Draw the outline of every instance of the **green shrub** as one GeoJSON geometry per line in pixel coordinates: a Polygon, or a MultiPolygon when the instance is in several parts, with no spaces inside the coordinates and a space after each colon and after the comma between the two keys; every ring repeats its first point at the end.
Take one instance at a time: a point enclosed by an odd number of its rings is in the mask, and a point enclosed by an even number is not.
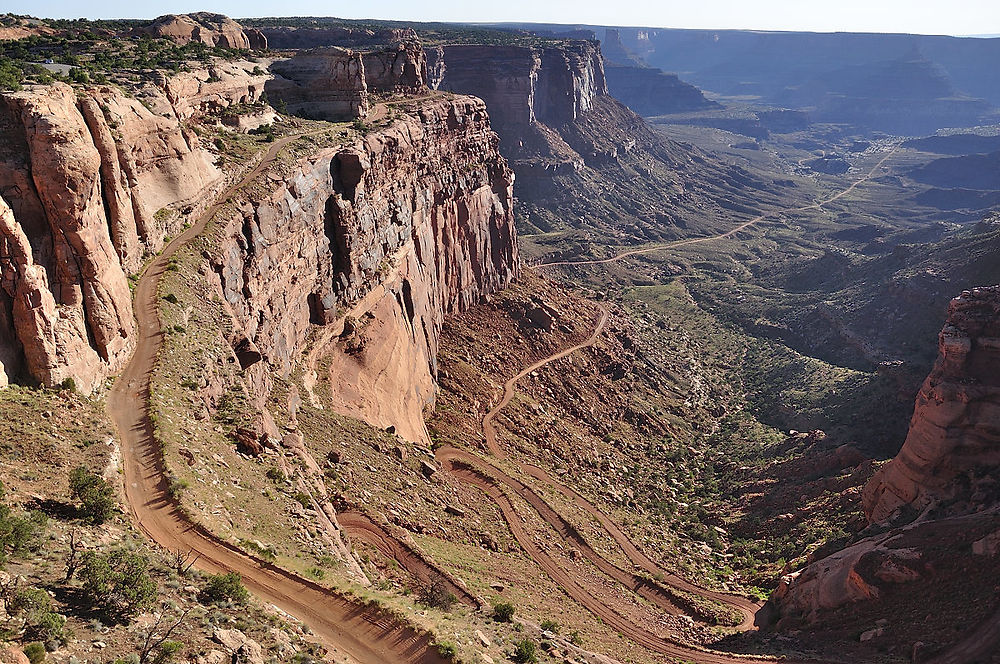
{"type": "Polygon", "coordinates": [[[503,602],[495,605],[494,604],[492,618],[498,622],[511,622],[515,613],[515,608],[509,603],[503,602]]]}
{"type": "Polygon", "coordinates": [[[240,575],[234,572],[224,574],[212,575],[199,595],[199,601],[205,604],[224,604],[228,603],[245,604],[249,598],[249,593],[243,584],[240,575]]]}
{"type": "Polygon", "coordinates": [[[432,582],[425,584],[420,588],[419,599],[425,605],[441,609],[445,611],[449,611],[457,600],[457,597],[443,584],[439,578],[432,582]]]}
{"type": "Polygon", "coordinates": [[[42,643],[39,642],[27,643],[23,648],[23,651],[31,664],[39,664],[45,660],[46,656],[45,648],[42,643]]]}
{"type": "Polygon", "coordinates": [[[169,664],[175,660],[177,653],[179,653],[183,647],[183,643],[172,640],[164,640],[156,649],[155,655],[151,661],[154,664],[169,664]]]}
{"type": "Polygon", "coordinates": [[[534,664],[538,662],[537,649],[537,644],[530,639],[523,639],[515,644],[514,652],[511,655],[511,659],[519,664],[534,664]]]}
{"type": "Polygon", "coordinates": [[[24,621],[24,638],[52,644],[56,647],[66,641],[65,624],[66,619],[55,611],[50,596],[45,590],[34,587],[27,587],[16,590],[7,601],[7,610],[10,615],[17,615],[22,617],[24,621]]]}
{"type": "Polygon", "coordinates": [[[107,616],[118,621],[127,622],[140,612],[152,607],[157,597],[157,586],[148,573],[149,562],[145,556],[122,549],[117,549],[104,554],[89,552],[85,554],[80,574],[84,591],[90,602],[107,616]]]}
{"type": "Polygon", "coordinates": [[[442,658],[451,660],[455,658],[457,654],[456,646],[452,643],[448,642],[442,642],[437,644],[437,649],[439,654],[442,658]]]}
{"type": "Polygon", "coordinates": [[[163,299],[168,302],[172,304],[177,304],[179,300],[176,295],[172,293],[168,293],[163,299]]]}
{"type": "Polygon", "coordinates": [[[4,501],[5,489],[0,482],[0,566],[6,561],[9,556],[20,556],[40,549],[44,532],[47,525],[47,518],[42,512],[32,512],[25,514],[15,515],[4,501]]]}
{"type": "Polygon", "coordinates": [[[81,465],[71,471],[70,476],[70,488],[73,498],[81,501],[79,512],[82,519],[94,524],[101,524],[107,521],[114,512],[116,505],[113,486],[101,477],[91,472],[86,467],[81,465]]]}
{"type": "Polygon", "coordinates": [[[558,622],[550,619],[545,619],[541,621],[540,626],[542,630],[550,632],[554,634],[558,634],[560,630],[560,626],[558,622]]]}

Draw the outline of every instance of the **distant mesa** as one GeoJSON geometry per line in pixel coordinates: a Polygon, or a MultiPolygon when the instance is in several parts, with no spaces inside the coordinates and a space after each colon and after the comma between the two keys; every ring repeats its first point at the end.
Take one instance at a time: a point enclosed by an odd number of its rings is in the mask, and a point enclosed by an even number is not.
{"type": "Polygon", "coordinates": [[[149,25],[136,29],[135,33],[161,38],[167,38],[179,44],[198,42],[214,47],[221,47],[239,50],[262,50],[268,47],[267,38],[256,28],[245,28],[235,21],[224,15],[205,12],[198,12],[190,14],[170,14],[161,16],[153,20],[149,25]]]}

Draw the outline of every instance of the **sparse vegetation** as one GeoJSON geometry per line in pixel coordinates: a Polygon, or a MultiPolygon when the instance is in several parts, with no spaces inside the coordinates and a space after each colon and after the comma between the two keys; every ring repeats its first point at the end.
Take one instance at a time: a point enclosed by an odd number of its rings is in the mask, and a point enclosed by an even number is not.
{"type": "Polygon", "coordinates": [[[199,600],[206,604],[234,604],[241,605],[246,603],[249,598],[249,593],[243,584],[239,574],[232,572],[210,576],[199,594],[199,600]]]}
{"type": "Polygon", "coordinates": [[[536,642],[530,639],[523,639],[516,642],[511,657],[513,661],[519,664],[536,664],[538,661],[537,646],[536,642]]]}
{"type": "Polygon", "coordinates": [[[494,604],[492,615],[494,621],[508,623],[512,621],[515,613],[515,609],[513,605],[505,602],[494,604]]]}
{"type": "Polygon", "coordinates": [[[115,549],[107,553],[87,552],[84,556],[79,575],[89,601],[111,619],[122,622],[129,622],[139,613],[152,607],[157,597],[157,586],[148,573],[149,559],[138,553],[124,549],[115,549]]]}
{"type": "Polygon", "coordinates": [[[419,596],[420,601],[426,605],[446,611],[450,611],[457,599],[454,593],[450,592],[445,584],[440,579],[436,579],[421,586],[419,596]]]}
{"type": "Polygon", "coordinates": [[[79,511],[81,518],[96,525],[102,524],[110,519],[116,508],[116,503],[113,486],[101,477],[93,473],[86,466],[78,466],[71,471],[69,480],[71,496],[82,503],[79,511]]]}
{"type": "Polygon", "coordinates": [[[15,514],[6,503],[6,489],[0,482],[0,569],[10,556],[20,556],[36,551],[40,548],[47,521],[45,515],[39,512],[33,512],[26,514],[15,514]]]}

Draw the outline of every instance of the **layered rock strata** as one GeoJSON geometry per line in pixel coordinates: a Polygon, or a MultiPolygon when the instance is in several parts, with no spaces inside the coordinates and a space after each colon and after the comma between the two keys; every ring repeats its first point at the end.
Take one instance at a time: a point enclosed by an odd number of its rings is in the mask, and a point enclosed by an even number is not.
{"type": "Polygon", "coordinates": [[[425,441],[422,411],[434,402],[437,345],[445,315],[466,309],[509,283],[517,271],[516,238],[512,214],[512,174],[501,156],[483,102],[470,98],[426,100],[389,125],[346,146],[322,150],[297,164],[294,171],[263,201],[246,201],[229,221],[222,246],[212,263],[222,295],[245,333],[275,372],[289,373],[313,323],[326,326],[332,337],[333,410],[394,430],[408,439],[425,441]]]}
{"type": "Polygon", "coordinates": [[[939,337],[939,357],[917,398],[909,432],[900,453],[876,472],[861,494],[864,511],[874,525],[869,536],[836,553],[813,562],[800,571],[784,576],[759,619],[785,629],[820,624],[826,614],[856,602],[873,602],[902,593],[925,594],[932,591],[947,595],[951,584],[977,566],[992,566],[997,551],[991,545],[1000,529],[1000,491],[995,480],[1000,455],[1000,286],[968,290],[951,302],[946,323],[939,337]],[[904,584],[924,584],[923,588],[905,591],[904,584]]]}
{"type": "Polygon", "coordinates": [[[486,101],[496,129],[510,154],[566,153],[557,138],[545,136],[538,125],[558,125],[574,122],[594,106],[596,98],[608,94],[599,47],[596,42],[579,41],[558,47],[491,46],[475,45],[448,45],[426,49],[430,84],[439,89],[478,96],[486,101]]]}
{"type": "Polygon", "coordinates": [[[874,522],[886,521],[899,507],[910,506],[919,510],[934,500],[951,498],[973,486],[978,478],[994,472],[1000,464],[1000,285],[967,291],[950,302],[947,322],[939,336],[939,354],[935,366],[918,393],[908,435],[898,455],[879,470],[864,489],[863,502],[866,515],[874,522]]]}
{"type": "Polygon", "coordinates": [[[194,72],[181,81],[164,80],[142,92],[142,102],[108,85],[78,90],[60,83],[0,95],[0,192],[4,222],[0,229],[0,351],[4,383],[12,378],[53,386],[71,379],[77,388],[88,393],[125,362],[133,346],[134,326],[127,275],[136,273],[148,253],[154,251],[184,222],[174,210],[195,211],[200,202],[223,180],[212,153],[202,147],[196,134],[181,121],[233,104],[258,99],[264,85],[249,75],[241,80],[233,64],[229,82],[209,83],[210,72],[194,72]]]}
{"type": "Polygon", "coordinates": [[[427,67],[424,53],[420,45],[401,43],[392,47],[364,52],[334,47],[312,49],[273,63],[270,70],[277,76],[266,84],[269,97],[284,104],[289,112],[317,119],[341,121],[367,117],[371,110],[370,94],[415,94],[426,90],[427,67]]]}

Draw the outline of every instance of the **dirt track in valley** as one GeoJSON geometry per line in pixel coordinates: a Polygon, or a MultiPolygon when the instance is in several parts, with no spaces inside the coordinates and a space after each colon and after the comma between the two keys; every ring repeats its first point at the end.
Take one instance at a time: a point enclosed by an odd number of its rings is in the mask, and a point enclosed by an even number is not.
{"type": "Polygon", "coordinates": [[[749,228],[766,219],[779,217],[785,214],[810,210],[818,209],[845,196],[855,190],[858,186],[872,178],[888,159],[892,157],[899,147],[895,146],[872,167],[870,171],[847,187],[830,197],[811,204],[788,210],[776,211],[763,214],[741,224],[730,230],[720,234],[661,243],[639,249],[629,250],[604,259],[593,259],[545,262],[532,266],[533,269],[548,267],[566,266],[599,265],[613,263],[630,257],[667,249],[689,246],[731,237],[740,232],[749,228]]]}
{"type": "Polygon", "coordinates": [[[197,567],[211,573],[237,572],[251,592],[306,623],[338,656],[360,664],[380,664],[386,662],[425,664],[445,662],[431,646],[429,637],[391,615],[351,599],[241,551],[190,520],[169,493],[162,452],[150,417],[150,383],[164,339],[158,313],[158,285],[171,257],[188,242],[199,235],[229,198],[254,181],[276,158],[280,150],[300,136],[282,137],[271,146],[258,165],[238,182],[226,189],[192,226],[173,239],[145,269],[135,289],[134,304],[138,334],[136,350],[107,397],[108,412],[118,432],[122,449],[126,501],[135,525],[160,546],[171,551],[190,551],[197,559],[197,567]]]}

